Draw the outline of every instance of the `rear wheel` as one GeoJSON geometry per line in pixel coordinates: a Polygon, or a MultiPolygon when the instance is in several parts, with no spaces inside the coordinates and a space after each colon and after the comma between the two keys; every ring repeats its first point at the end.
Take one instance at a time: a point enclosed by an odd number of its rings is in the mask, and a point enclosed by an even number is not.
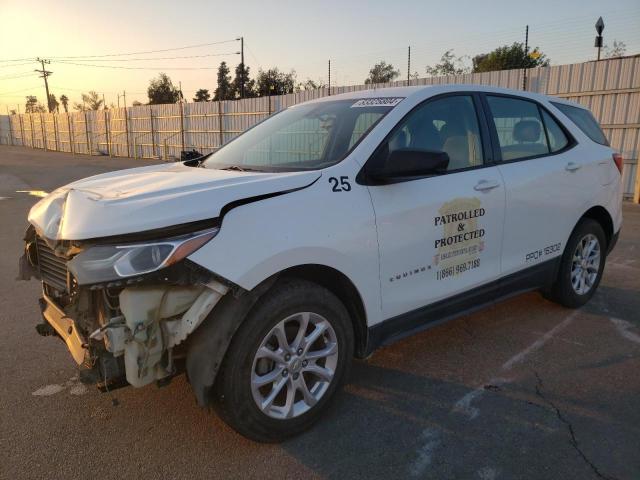
{"type": "Polygon", "coordinates": [[[222,418],[238,432],[254,440],[267,442],[280,441],[306,430],[319,418],[345,377],[353,355],[353,334],[351,322],[344,306],[331,292],[311,282],[291,279],[282,281],[272,288],[254,308],[236,334],[229,348],[216,384],[217,401],[216,406],[222,418]]]}
{"type": "Polygon", "coordinates": [[[551,293],[552,299],[569,308],[577,308],[586,303],[594,294],[600,282],[605,265],[606,255],[606,238],[603,230],[599,223],[588,218],[582,220],[575,229],[566,245],[557,279],[551,293]]]}

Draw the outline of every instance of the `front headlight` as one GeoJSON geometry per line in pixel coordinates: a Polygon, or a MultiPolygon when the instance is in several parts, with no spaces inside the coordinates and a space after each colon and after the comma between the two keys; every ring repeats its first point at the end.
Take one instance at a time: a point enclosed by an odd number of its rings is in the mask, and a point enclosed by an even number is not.
{"type": "Polygon", "coordinates": [[[215,228],[191,235],[153,242],[124,245],[108,245],[91,247],[75,256],[68,264],[68,269],[74,276],[79,285],[91,284],[111,281],[152,272],[162,269],[179,261],[196,251],[215,236],[220,228],[215,228]]]}

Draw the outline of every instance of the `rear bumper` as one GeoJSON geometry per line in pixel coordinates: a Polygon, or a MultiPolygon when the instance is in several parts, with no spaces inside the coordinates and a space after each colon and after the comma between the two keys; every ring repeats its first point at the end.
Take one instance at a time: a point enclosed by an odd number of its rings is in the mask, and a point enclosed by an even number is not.
{"type": "Polygon", "coordinates": [[[79,365],[83,363],[87,352],[86,343],[78,331],[73,320],[65,315],[65,314],[47,295],[43,294],[43,297],[39,300],[43,318],[55,331],[60,338],[66,343],[68,349],[76,363],[79,365]]]}

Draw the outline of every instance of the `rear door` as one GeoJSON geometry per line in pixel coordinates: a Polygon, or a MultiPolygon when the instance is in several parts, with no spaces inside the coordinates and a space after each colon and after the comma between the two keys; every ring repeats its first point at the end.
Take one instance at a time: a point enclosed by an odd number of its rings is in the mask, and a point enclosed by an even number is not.
{"type": "Polygon", "coordinates": [[[561,255],[565,247],[565,243],[593,193],[589,188],[593,181],[587,159],[577,151],[575,142],[569,133],[549,111],[537,102],[522,97],[494,94],[485,94],[485,104],[497,148],[496,157],[501,159],[499,167],[506,189],[506,211],[501,265],[504,275],[538,265],[561,255]]]}
{"type": "Polygon", "coordinates": [[[497,167],[491,164],[490,151],[486,143],[488,131],[484,118],[479,115],[479,96],[469,93],[442,96],[426,101],[412,110],[395,128],[369,161],[381,161],[375,156],[383,154],[385,162],[393,150],[404,148],[443,151],[449,155],[449,170],[439,175],[411,179],[397,183],[369,186],[376,217],[379,246],[383,318],[390,318],[419,308],[496,279],[500,276],[500,253],[505,203],[504,186],[497,167]]]}

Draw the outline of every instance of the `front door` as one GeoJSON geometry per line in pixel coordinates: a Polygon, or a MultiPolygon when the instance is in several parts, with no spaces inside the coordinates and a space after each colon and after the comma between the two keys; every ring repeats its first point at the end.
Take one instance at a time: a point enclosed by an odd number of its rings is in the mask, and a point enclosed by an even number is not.
{"type": "Polygon", "coordinates": [[[458,94],[433,98],[418,106],[402,120],[374,154],[388,156],[393,150],[404,148],[443,151],[448,154],[450,159],[447,171],[438,175],[390,184],[369,186],[375,212],[380,256],[381,292],[383,318],[388,319],[400,315],[497,279],[501,273],[500,261],[505,202],[504,186],[498,168],[486,162],[488,149],[483,144],[485,125],[481,124],[478,113],[479,102],[473,94],[458,94]]]}

